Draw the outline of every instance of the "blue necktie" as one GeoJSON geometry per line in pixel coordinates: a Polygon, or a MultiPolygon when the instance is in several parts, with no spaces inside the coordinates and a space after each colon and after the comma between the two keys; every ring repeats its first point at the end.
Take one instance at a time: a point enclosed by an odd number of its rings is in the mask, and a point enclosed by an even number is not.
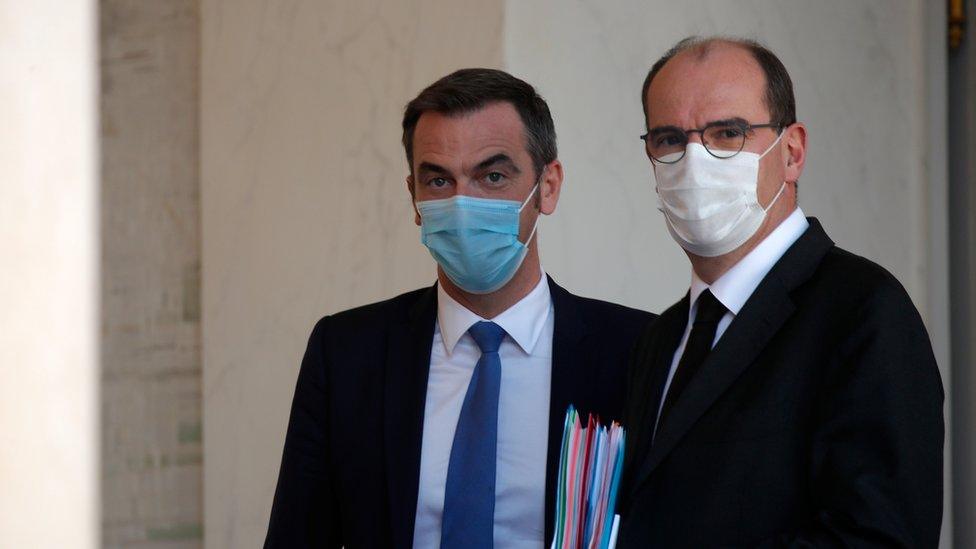
{"type": "Polygon", "coordinates": [[[489,548],[493,546],[498,408],[501,368],[498,350],[506,332],[495,323],[482,321],[473,325],[468,331],[483,352],[474,370],[462,406],[452,446],[446,482],[441,534],[441,549],[468,548],[489,548]]]}

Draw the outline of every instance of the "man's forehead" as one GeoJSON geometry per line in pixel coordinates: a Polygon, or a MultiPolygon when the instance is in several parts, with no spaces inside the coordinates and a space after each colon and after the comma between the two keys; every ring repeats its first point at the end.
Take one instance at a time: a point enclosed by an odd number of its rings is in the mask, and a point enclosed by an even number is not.
{"type": "Polygon", "coordinates": [[[513,149],[513,153],[525,147],[524,125],[516,110],[510,103],[496,102],[470,112],[447,114],[431,111],[424,112],[419,119],[414,132],[414,140],[415,160],[425,153],[444,155],[470,154],[488,148],[513,149]]]}
{"type": "Polygon", "coordinates": [[[666,63],[652,81],[647,96],[649,121],[652,126],[669,121],[661,119],[680,118],[701,118],[716,119],[736,116],[753,118],[768,112],[765,103],[765,74],[751,53],[742,46],[725,43],[714,43],[703,50],[693,47],[678,54],[666,63]]]}
{"type": "Polygon", "coordinates": [[[459,128],[470,125],[476,126],[492,132],[506,131],[511,128],[521,130],[523,126],[519,114],[511,103],[503,101],[494,101],[475,109],[451,113],[444,113],[431,110],[422,112],[417,123],[417,129],[447,126],[459,128]]]}

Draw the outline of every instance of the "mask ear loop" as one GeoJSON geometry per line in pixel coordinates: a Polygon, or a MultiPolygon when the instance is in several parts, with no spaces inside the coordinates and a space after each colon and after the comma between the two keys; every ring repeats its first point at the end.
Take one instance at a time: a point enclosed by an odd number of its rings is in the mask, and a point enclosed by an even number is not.
{"type": "Polygon", "coordinates": [[[525,200],[521,205],[518,211],[521,212],[536,193],[541,183],[537,182],[530,193],[525,200]]]}
{"type": "MultiPolygon", "coordinates": [[[[530,193],[520,207],[518,211],[521,212],[536,193],[540,186],[542,178],[546,172],[544,170],[543,173],[538,180],[530,193]]],[[[542,215],[540,211],[536,218],[533,228],[529,236],[523,244],[524,246],[528,246],[528,245],[534,237],[537,231],[539,221],[542,215]]]]}
{"type": "Polygon", "coordinates": [[[764,157],[767,153],[779,143],[785,131],[781,131],[778,135],[776,139],[759,157],[760,159],[764,157]]]}
{"type": "Polygon", "coordinates": [[[771,209],[776,202],[782,194],[785,189],[786,181],[784,181],[781,186],[779,190],[772,201],[763,209],[764,214],[768,213],[769,209],[771,209]]]}
{"type": "Polygon", "coordinates": [[[532,239],[536,234],[538,226],[539,220],[540,217],[541,219],[541,214],[539,214],[533,226],[533,228],[529,236],[523,245],[527,246],[531,241],[532,239]]]}
{"type": "MultiPolygon", "coordinates": [[[[768,213],[768,210],[772,208],[785,189],[786,183],[784,180],[779,190],[772,201],[763,209],[764,214],[768,213]]],[[[760,159],[762,158],[779,143],[782,137],[785,132],[780,132],[776,139],[759,157],[760,159]]]]}

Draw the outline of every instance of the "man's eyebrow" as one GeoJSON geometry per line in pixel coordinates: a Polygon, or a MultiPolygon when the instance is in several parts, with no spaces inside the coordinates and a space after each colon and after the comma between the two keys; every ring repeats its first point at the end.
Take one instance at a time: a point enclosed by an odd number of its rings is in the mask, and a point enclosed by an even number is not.
{"type": "Polygon", "coordinates": [[[709,125],[735,125],[750,126],[749,122],[743,118],[739,117],[733,117],[709,122],[709,125]]]}
{"type": "Polygon", "coordinates": [[[430,173],[442,175],[446,175],[449,174],[448,170],[436,164],[424,161],[419,164],[418,168],[418,172],[425,173],[430,173]]]}
{"type": "Polygon", "coordinates": [[[504,165],[515,174],[521,173],[521,171],[514,162],[507,154],[499,153],[479,162],[475,167],[475,171],[481,171],[497,165],[504,165]]]}
{"type": "Polygon", "coordinates": [[[655,135],[666,132],[677,131],[683,131],[682,129],[676,126],[672,125],[666,125],[662,126],[658,126],[651,129],[648,132],[649,135],[655,135]]]}
{"type": "MultiPolygon", "coordinates": [[[[716,125],[739,125],[748,126],[749,122],[740,117],[732,117],[729,118],[711,121],[706,124],[707,126],[716,125]]],[[[685,131],[684,129],[673,125],[665,125],[653,128],[648,131],[648,135],[656,135],[664,132],[675,131],[685,131]]]]}

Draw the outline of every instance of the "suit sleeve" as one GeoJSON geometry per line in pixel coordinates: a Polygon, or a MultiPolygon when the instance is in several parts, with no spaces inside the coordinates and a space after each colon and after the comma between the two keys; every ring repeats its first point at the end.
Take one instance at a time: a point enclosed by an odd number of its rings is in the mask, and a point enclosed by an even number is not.
{"type": "Polygon", "coordinates": [[[809,484],[814,505],[812,522],[796,532],[760,543],[761,547],[834,547],[839,546],[927,548],[938,547],[943,501],[943,387],[927,333],[918,314],[903,288],[891,279],[870,297],[853,325],[852,334],[838,350],[836,363],[824,366],[823,395],[813,427],[809,484]]]}
{"type": "Polygon", "coordinates": [[[328,368],[326,349],[328,317],[321,319],[313,330],[302,362],[294,395],[268,531],[264,545],[265,549],[327,547],[341,547],[341,538],[331,473],[328,467],[330,460],[328,444],[328,368]]]}

